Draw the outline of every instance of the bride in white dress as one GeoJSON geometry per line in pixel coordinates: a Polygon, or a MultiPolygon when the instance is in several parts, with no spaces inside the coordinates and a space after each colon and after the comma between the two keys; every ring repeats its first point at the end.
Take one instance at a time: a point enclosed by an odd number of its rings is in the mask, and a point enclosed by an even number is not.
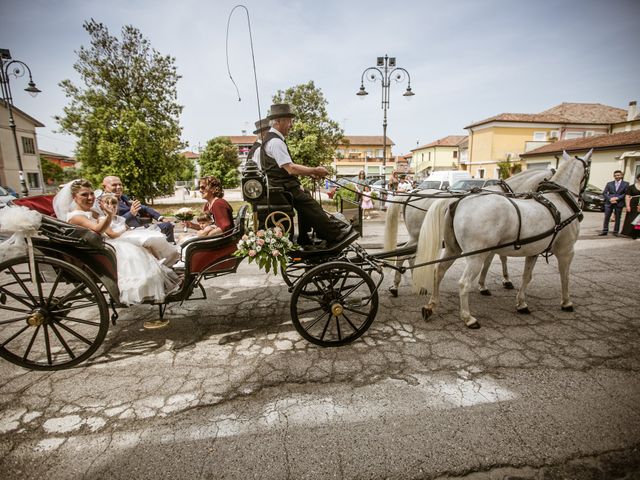
{"type": "Polygon", "coordinates": [[[120,292],[120,302],[127,305],[138,304],[145,300],[152,299],[158,302],[163,302],[167,291],[175,289],[179,281],[177,276],[174,272],[160,264],[158,260],[146,250],[140,246],[119,238],[123,233],[112,230],[111,225],[116,209],[111,206],[103,207],[105,215],[100,217],[92,209],[95,197],[91,184],[86,180],[76,180],[67,184],[55,197],[53,203],[54,209],[58,218],[86,228],[106,236],[108,241],[116,250],[118,285],[120,292]]]}

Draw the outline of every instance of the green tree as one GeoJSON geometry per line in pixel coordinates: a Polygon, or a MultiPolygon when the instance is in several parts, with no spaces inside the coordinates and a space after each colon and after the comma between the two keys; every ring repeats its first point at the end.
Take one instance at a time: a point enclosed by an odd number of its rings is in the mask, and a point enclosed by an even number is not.
{"type": "Polygon", "coordinates": [[[273,98],[274,103],[289,103],[296,115],[296,119],[287,139],[287,143],[293,158],[294,162],[312,167],[321,165],[329,166],[335,156],[336,149],[343,139],[344,132],[337,122],[330,119],[326,109],[328,103],[320,89],[316,87],[312,80],[307,83],[295,86],[284,91],[279,90],[273,98]]]}
{"type": "Polygon", "coordinates": [[[63,177],[60,183],[66,183],[79,178],[84,178],[83,172],[81,168],[72,167],[68,167],[63,169],[63,177]]]}
{"type": "Polygon", "coordinates": [[[83,88],[67,80],[62,81],[60,85],[70,101],[62,116],[56,118],[62,131],[76,135],[79,139],[75,156],[82,162],[84,175],[98,186],[105,175],[118,175],[129,193],[142,199],[148,199],[161,194],[172,192],[178,173],[176,167],[181,147],[179,117],[183,107],[176,103],[178,76],[174,57],[162,55],[154,49],[137,28],[128,25],[122,28],[121,39],[111,35],[103,24],[90,20],[83,25],[90,37],[90,48],[82,46],[77,53],[78,59],[74,66],[84,84],[83,88]]]}
{"type": "Polygon", "coordinates": [[[187,158],[183,155],[180,155],[178,159],[177,172],[177,179],[183,181],[192,181],[195,177],[195,166],[193,161],[187,158]]]}
{"type": "Polygon", "coordinates": [[[64,173],[62,168],[58,164],[54,163],[47,159],[41,158],[41,164],[42,174],[46,183],[52,183],[56,184],[61,182],[64,177],[64,173]]]}
{"type": "Polygon", "coordinates": [[[228,137],[221,136],[212,139],[207,142],[205,149],[201,153],[199,161],[201,169],[201,175],[206,176],[211,175],[217,177],[222,183],[224,188],[233,188],[239,186],[239,174],[237,169],[239,165],[237,146],[233,145],[228,137]]]}
{"type": "Polygon", "coordinates": [[[522,170],[522,166],[521,163],[515,163],[508,159],[497,163],[499,170],[499,177],[502,179],[506,179],[522,170]]]}

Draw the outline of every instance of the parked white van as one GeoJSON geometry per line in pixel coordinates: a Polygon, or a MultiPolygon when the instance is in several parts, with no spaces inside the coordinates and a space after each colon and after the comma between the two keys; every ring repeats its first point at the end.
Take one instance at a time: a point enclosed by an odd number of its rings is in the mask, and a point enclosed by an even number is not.
{"type": "Polygon", "coordinates": [[[445,190],[454,183],[459,180],[464,180],[472,178],[470,174],[466,171],[458,170],[449,170],[447,171],[436,171],[429,175],[423,183],[430,182],[438,182],[440,186],[435,186],[434,187],[435,183],[429,183],[430,187],[428,188],[435,188],[445,190]]]}

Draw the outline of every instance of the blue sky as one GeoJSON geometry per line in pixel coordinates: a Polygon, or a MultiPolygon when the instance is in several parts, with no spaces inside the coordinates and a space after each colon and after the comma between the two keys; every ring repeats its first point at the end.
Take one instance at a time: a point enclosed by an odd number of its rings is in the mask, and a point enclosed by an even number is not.
{"type": "MultiPolygon", "coordinates": [[[[640,2],[636,0],[541,0],[359,1],[297,1],[247,0],[253,32],[262,112],[267,110],[275,91],[312,80],[324,91],[330,116],[352,135],[382,135],[381,86],[364,83],[370,94],[363,102],[356,96],[362,71],[375,63],[376,57],[388,54],[410,72],[415,97],[408,103],[402,96],[407,84],[392,84],[387,134],[396,144],[393,154],[402,154],[417,146],[451,134],[465,134],[465,125],[504,112],[536,113],[563,102],[596,102],[627,109],[629,100],[640,100],[640,26],[640,2]]],[[[39,148],[72,155],[75,139],[58,133],[53,116],[61,114],[67,101],[57,83],[64,79],[78,80],[73,67],[79,47],[89,43],[82,21],[92,18],[107,25],[114,35],[126,24],[137,26],[159,52],[175,56],[180,75],[178,102],[185,106],[181,119],[183,138],[193,150],[217,135],[239,135],[244,128],[251,132],[257,113],[246,18],[237,10],[231,22],[230,57],[232,73],[239,85],[242,99],[239,103],[226,71],[225,42],[227,18],[236,1],[98,0],[38,0],[32,1],[2,0],[0,7],[0,48],[10,48],[13,57],[24,61],[31,67],[36,84],[44,92],[34,99],[23,92],[20,81],[12,80],[15,104],[47,125],[39,131],[39,148]]]]}

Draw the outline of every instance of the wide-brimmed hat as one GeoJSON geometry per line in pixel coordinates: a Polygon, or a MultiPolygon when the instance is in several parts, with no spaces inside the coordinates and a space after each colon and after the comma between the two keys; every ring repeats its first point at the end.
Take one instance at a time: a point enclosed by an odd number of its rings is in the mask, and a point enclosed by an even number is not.
{"type": "Polygon", "coordinates": [[[266,130],[270,128],[269,121],[269,119],[265,118],[255,122],[255,126],[256,130],[252,132],[254,133],[252,134],[257,134],[264,130],[266,130]]]}
{"type": "Polygon", "coordinates": [[[291,110],[291,105],[284,103],[280,104],[273,104],[270,109],[270,114],[267,118],[268,120],[272,120],[280,118],[292,118],[296,116],[291,110]]]}

